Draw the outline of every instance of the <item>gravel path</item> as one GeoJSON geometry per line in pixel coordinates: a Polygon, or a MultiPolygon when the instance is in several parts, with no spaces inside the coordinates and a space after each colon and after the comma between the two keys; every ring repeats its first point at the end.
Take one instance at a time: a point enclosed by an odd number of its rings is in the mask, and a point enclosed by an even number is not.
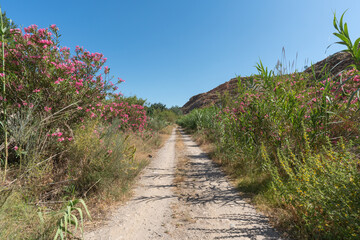
{"type": "Polygon", "coordinates": [[[229,183],[223,173],[212,162],[188,136],[182,133],[176,136],[175,129],[170,138],[151,163],[144,171],[134,191],[134,197],[129,202],[112,213],[111,217],[105,226],[95,231],[86,233],[85,239],[113,240],[118,239],[140,240],[153,239],[194,239],[280,239],[279,235],[269,226],[266,217],[256,212],[254,208],[243,200],[229,183]],[[181,156],[188,158],[183,170],[184,176],[175,186],[174,181],[176,166],[176,160],[181,156]],[[185,145],[184,149],[175,154],[175,147],[176,137],[180,137],[185,145]]]}

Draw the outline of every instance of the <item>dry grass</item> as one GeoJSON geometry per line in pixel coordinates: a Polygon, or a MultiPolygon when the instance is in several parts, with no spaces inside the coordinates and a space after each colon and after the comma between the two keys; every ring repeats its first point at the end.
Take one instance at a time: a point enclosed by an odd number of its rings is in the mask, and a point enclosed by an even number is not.
{"type": "MultiPolygon", "coordinates": [[[[176,158],[177,162],[174,183],[176,185],[175,192],[176,196],[180,196],[184,194],[183,191],[182,185],[186,179],[186,174],[188,166],[189,160],[184,154],[186,150],[184,143],[182,140],[180,131],[177,128],[177,137],[175,146],[176,150],[176,158]]],[[[175,220],[176,218],[176,223],[174,224],[176,227],[180,227],[184,225],[184,223],[188,222],[192,223],[196,221],[191,217],[189,212],[184,207],[177,203],[172,205],[173,214],[172,216],[175,220]]]]}
{"type": "Polygon", "coordinates": [[[180,186],[179,186],[185,179],[186,171],[185,173],[186,168],[186,164],[190,161],[189,160],[184,154],[185,148],[185,146],[181,138],[181,135],[178,129],[177,131],[177,137],[175,146],[176,150],[176,155],[177,165],[174,182],[177,187],[177,191],[179,191],[180,186]]]}

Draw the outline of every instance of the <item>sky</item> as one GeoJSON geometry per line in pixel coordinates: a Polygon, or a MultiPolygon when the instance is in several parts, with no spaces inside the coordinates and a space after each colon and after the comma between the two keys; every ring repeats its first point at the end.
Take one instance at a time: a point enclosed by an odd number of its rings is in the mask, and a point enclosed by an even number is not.
{"type": "Polygon", "coordinates": [[[102,52],[108,59],[106,64],[115,80],[119,77],[126,81],[118,87],[125,96],[136,96],[147,100],[148,104],[161,102],[169,107],[183,105],[194,95],[205,92],[237,76],[248,76],[256,73],[255,65],[261,60],[269,69],[274,69],[277,62],[282,57],[282,49],[285,48],[286,63],[296,61],[296,71],[302,71],[305,65],[317,62],[338,51],[343,50],[342,46],[334,45],[327,49],[329,45],[338,40],[332,34],[334,30],[332,23],[335,11],[338,17],[347,9],[344,19],[348,24],[350,37],[354,40],[360,36],[360,0],[354,0],[191,0],[62,0],[58,1],[40,0],[0,0],[1,7],[14,22],[23,27],[35,24],[44,28],[54,23],[58,26],[62,35],[60,44],[74,49],[78,44],[91,52],[102,52]]]}

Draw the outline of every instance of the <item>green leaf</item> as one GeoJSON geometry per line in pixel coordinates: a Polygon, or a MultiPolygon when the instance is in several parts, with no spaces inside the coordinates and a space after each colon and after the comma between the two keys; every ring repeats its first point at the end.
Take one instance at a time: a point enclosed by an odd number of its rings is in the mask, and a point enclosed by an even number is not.
{"type": "Polygon", "coordinates": [[[57,230],[53,240],[57,240],[57,239],[59,235],[61,230],[58,228],[58,230],[57,230]]]}
{"type": "Polygon", "coordinates": [[[354,77],[349,77],[344,81],[343,82],[341,77],[340,80],[340,85],[338,87],[337,91],[347,82],[354,77]]]}
{"type": "Polygon", "coordinates": [[[74,221],[73,225],[75,225],[75,232],[77,230],[78,226],[78,220],[75,215],[72,215],[72,217],[74,221]]]}
{"type": "Polygon", "coordinates": [[[350,39],[348,32],[347,22],[346,24],[345,22],[344,27],[344,33],[347,38],[350,39]]]}
{"type": "Polygon", "coordinates": [[[336,13],[334,13],[333,24],[335,29],[339,31],[338,25],[337,22],[336,13]]]}
{"type": "Polygon", "coordinates": [[[91,219],[91,216],[85,203],[83,199],[79,199],[79,201],[83,206],[85,210],[85,212],[86,212],[88,217],[91,219]]]}
{"type": "MultiPolygon", "coordinates": [[[[346,43],[342,42],[336,42],[336,44],[341,44],[347,46],[348,46],[346,43]]],[[[347,50],[343,50],[341,51],[345,51],[347,50]]]]}
{"type": "Polygon", "coordinates": [[[64,231],[67,232],[68,226],[68,220],[66,215],[64,218],[64,231]]]}
{"type": "Polygon", "coordinates": [[[343,35],[338,33],[334,33],[334,35],[341,39],[341,40],[347,44],[347,46],[351,46],[351,42],[350,44],[349,39],[345,38],[347,37],[343,35]]]}
{"type": "Polygon", "coordinates": [[[354,92],[353,92],[348,101],[347,109],[348,108],[349,108],[350,105],[352,100],[355,95],[355,94],[359,92],[360,88],[359,88],[354,92]]]}
{"type": "Polygon", "coordinates": [[[344,14],[347,12],[345,11],[342,15],[340,19],[339,25],[341,33],[342,32],[344,31],[343,26],[343,20],[344,14]]]}
{"type": "Polygon", "coordinates": [[[356,39],[356,41],[354,43],[353,47],[353,51],[355,55],[358,53],[359,49],[360,38],[356,39]]]}

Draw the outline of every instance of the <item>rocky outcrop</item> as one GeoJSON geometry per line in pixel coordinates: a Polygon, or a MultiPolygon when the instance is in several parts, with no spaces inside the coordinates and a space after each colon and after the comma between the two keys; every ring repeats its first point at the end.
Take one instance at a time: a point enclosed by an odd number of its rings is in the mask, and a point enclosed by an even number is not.
{"type": "MultiPolygon", "coordinates": [[[[188,102],[181,108],[185,114],[190,112],[193,109],[206,107],[218,103],[220,100],[220,96],[227,93],[231,96],[236,95],[237,89],[238,78],[234,78],[229,81],[224,83],[213,89],[207,92],[196,95],[190,98],[188,102]]],[[[320,78],[324,72],[329,72],[333,75],[337,74],[343,70],[349,65],[354,63],[352,59],[350,54],[345,52],[338,52],[315,64],[313,66],[316,78],[320,78]],[[324,71],[321,71],[324,67],[326,63],[325,71],[324,71]]],[[[303,71],[304,73],[312,75],[309,78],[313,78],[312,68],[310,67],[303,71]]],[[[244,77],[239,79],[245,79],[244,77]]]]}
{"type": "Polygon", "coordinates": [[[227,92],[231,95],[236,94],[237,85],[238,81],[238,78],[234,78],[229,81],[224,83],[213,89],[205,93],[202,93],[194,96],[190,98],[190,99],[182,108],[182,110],[185,114],[196,108],[201,108],[209,106],[219,102],[220,98],[220,95],[226,94],[224,93],[227,92]]]}
{"type": "MultiPolygon", "coordinates": [[[[335,75],[339,73],[350,65],[355,63],[354,62],[350,54],[346,52],[338,52],[313,65],[314,70],[316,77],[316,78],[320,78],[324,73],[325,70],[328,73],[332,73],[330,74],[335,75]],[[322,70],[324,67],[326,63],[326,66],[323,72],[322,70]]],[[[303,72],[313,75],[311,66],[303,72]]]]}

